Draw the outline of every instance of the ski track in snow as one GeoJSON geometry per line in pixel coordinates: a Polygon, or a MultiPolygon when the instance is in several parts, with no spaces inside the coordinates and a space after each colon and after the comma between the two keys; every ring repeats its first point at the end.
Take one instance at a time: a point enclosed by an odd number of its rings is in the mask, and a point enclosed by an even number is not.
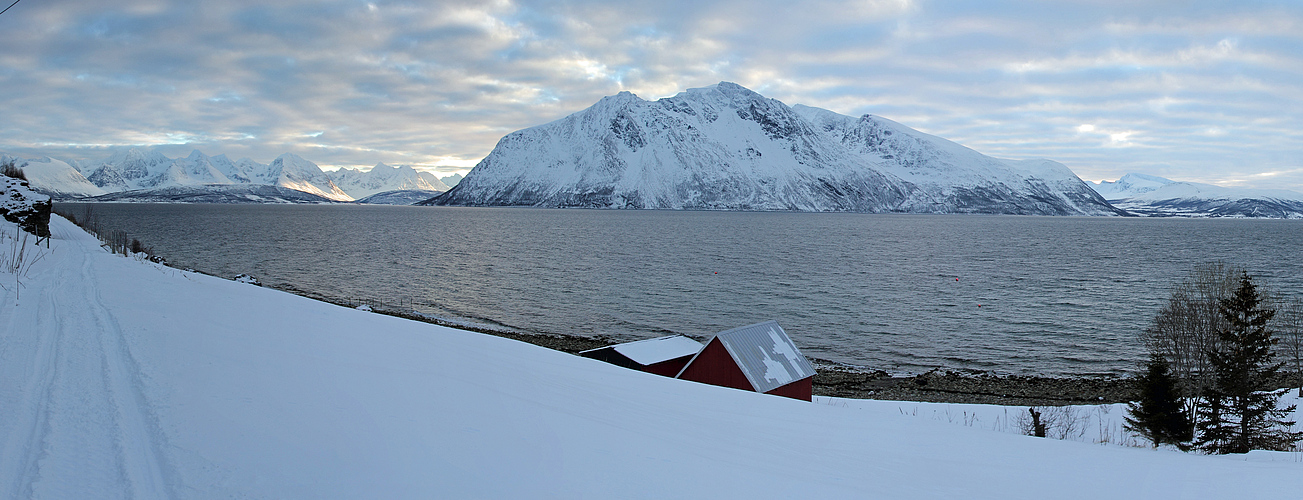
{"type": "MultiPolygon", "coordinates": [[[[88,254],[84,251],[46,254],[46,258],[80,258],[79,265],[59,266],[56,277],[40,291],[40,300],[27,300],[6,326],[6,344],[28,349],[5,353],[6,361],[24,360],[22,372],[28,374],[22,401],[13,410],[0,466],[5,498],[164,498],[172,496],[167,490],[158,431],[141,388],[141,377],[118,322],[102,302],[88,254]],[[37,336],[24,344],[23,332],[58,332],[54,335],[37,336]],[[92,286],[65,286],[72,274],[78,281],[92,286]]],[[[74,244],[75,235],[60,231],[54,237],[74,244]]]]}

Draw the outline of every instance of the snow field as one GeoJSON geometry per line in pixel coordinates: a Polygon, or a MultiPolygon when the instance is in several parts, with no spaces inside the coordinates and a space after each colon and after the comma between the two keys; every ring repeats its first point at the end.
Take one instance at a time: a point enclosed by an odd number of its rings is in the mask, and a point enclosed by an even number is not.
{"type": "Polygon", "coordinates": [[[1004,408],[821,398],[811,403],[664,378],[501,338],[379,315],[108,254],[93,237],[55,216],[50,250],[29,272],[21,302],[9,291],[0,291],[0,496],[7,498],[570,498],[651,497],[1022,498],[1291,498],[1303,487],[1303,465],[1294,453],[1217,457],[1027,437],[987,427],[1004,408]],[[929,417],[946,413],[984,412],[973,426],[929,417]]]}

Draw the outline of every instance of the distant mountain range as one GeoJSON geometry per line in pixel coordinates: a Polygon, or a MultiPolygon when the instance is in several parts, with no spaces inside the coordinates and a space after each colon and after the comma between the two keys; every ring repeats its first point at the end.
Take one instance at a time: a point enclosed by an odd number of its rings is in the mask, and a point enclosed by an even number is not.
{"type": "Polygon", "coordinates": [[[334,172],[324,172],[314,163],[289,152],[264,165],[247,158],[231,161],[224,155],[210,157],[196,150],[185,158],[171,159],[157,152],[132,149],[117,153],[102,163],[89,167],[50,158],[24,159],[0,154],[0,161],[11,161],[22,167],[35,189],[58,198],[86,198],[93,201],[107,201],[241,203],[304,203],[347,202],[367,198],[377,202],[427,199],[449,188],[431,173],[419,172],[409,166],[393,167],[380,164],[370,170],[344,169],[334,172]],[[399,192],[406,194],[372,197],[385,192],[399,192]]]}
{"type": "Polygon", "coordinates": [[[591,107],[557,121],[510,133],[458,184],[443,195],[421,204],[444,205],[683,209],[1071,215],[1122,215],[1064,165],[1048,160],[1001,160],[876,116],[850,117],[814,107],[787,105],[732,83],[723,82],[651,102],[626,92],[604,98],[591,107]]]}
{"type": "Polygon", "coordinates": [[[98,164],[81,164],[49,158],[23,159],[0,154],[0,162],[12,161],[22,167],[35,190],[57,197],[107,201],[242,203],[350,203],[663,209],[1157,216],[1303,218],[1303,194],[1291,191],[1228,188],[1132,173],[1112,182],[1085,183],[1063,164],[1048,160],[1007,160],[990,157],[958,144],[873,115],[853,117],[818,108],[786,104],[725,81],[651,102],[624,91],[560,120],[510,133],[463,179],[459,174],[443,178],[402,165],[325,172],[314,163],[289,152],[264,165],[246,158],[231,162],[225,155],[208,156],[196,150],[184,158],[171,159],[155,151],[125,150],[98,164]]]}
{"type": "Polygon", "coordinates": [[[1286,218],[1303,218],[1303,193],[1285,190],[1231,188],[1192,182],[1180,182],[1160,177],[1140,174],[1128,174],[1116,181],[1102,181],[1093,187],[1113,205],[1138,215],[1153,216],[1286,218]]]}

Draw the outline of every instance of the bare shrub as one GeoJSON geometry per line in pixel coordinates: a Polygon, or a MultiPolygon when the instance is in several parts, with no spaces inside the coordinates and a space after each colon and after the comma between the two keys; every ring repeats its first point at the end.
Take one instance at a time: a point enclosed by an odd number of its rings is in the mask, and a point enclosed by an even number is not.
{"type": "Polygon", "coordinates": [[[1281,337],[1278,347],[1285,360],[1292,361],[1294,374],[1296,378],[1295,384],[1299,387],[1299,396],[1303,398],[1303,300],[1295,298],[1281,304],[1276,318],[1277,324],[1277,331],[1281,337]]]}
{"type": "Polygon", "coordinates": [[[1022,434],[1030,436],[1045,437],[1061,440],[1084,440],[1085,435],[1090,421],[1090,415],[1072,406],[1049,406],[1045,407],[1030,407],[1026,413],[1019,413],[1014,423],[1022,434]]]}
{"type": "Polygon", "coordinates": [[[14,161],[10,160],[0,165],[0,175],[22,180],[26,181],[27,179],[24,172],[21,167],[15,165],[14,161]]]}
{"type": "MultiPolygon", "coordinates": [[[[7,232],[0,232],[0,243],[6,239],[10,242],[0,250],[0,270],[13,275],[13,289],[15,293],[15,300],[20,299],[21,290],[24,286],[21,280],[26,279],[32,265],[40,261],[46,254],[40,251],[40,246],[33,245],[36,249],[36,255],[30,254],[28,241],[29,233],[21,230],[15,224],[15,230],[12,235],[7,232]]],[[[9,289],[8,284],[0,284],[0,288],[9,289]]]]}
{"type": "Polygon", "coordinates": [[[1229,296],[1238,288],[1240,276],[1245,272],[1242,268],[1218,262],[1197,265],[1184,280],[1173,288],[1168,301],[1162,306],[1149,327],[1142,332],[1141,337],[1150,352],[1159,354],[1168,360],[1186,401],[1187,415],[1195,415],[1198,401],[1212,384],[1213,372],[1207,353],[1217,351],[1219,344],[1219,331],[1227,327],[1227,323],[1219,311],[1220,300],[1229,296]]]}

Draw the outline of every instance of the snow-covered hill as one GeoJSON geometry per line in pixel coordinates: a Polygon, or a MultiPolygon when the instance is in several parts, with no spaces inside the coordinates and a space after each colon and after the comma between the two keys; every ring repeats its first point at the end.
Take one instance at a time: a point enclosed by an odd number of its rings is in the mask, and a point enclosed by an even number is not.
{"type": "Polygon", "coordinates": [[[1076,215],[1111,215],[1120,213],[1064,166],[1045,160],[1017,162],[996,159],[874,116],[854,118],[811,107],[792,108],[732,83],[724,82],[651,102],[626,92],[604,98],[592,107],[557,121],[508,134],[462,181],[431,204],[452,205],[520,205],[570,207],[947,213],[992,213],[1076,215]]]}
{"type": "Polygon", "coordinates": [[[1094,187],[1115,206],[1136,214],[1151,216],[1284,218],[1303,218],[1303,193],[1285,190],[1230,188],[1201,183],[1172,181],[1168,179],[1140,174],[1127,174],[1115,182],[1103,181],[1094,187]]]}
{"type": "MultiPolygon", "coordinates": [[[[1260,452],[1224,457],[1029,437],[1008,433],[1023,408],[949,405],[821,398],[814,403],[671,379],[510,340],[331,305],[277,291],[108,254],[95,239],[56,216],[51,244],[23,279],[24,288],[0,287],[0,497],[7,498],[1062,498],[1295,498],[1303,486],[1303,467],[1297,453],[1260,452]]],[[[1086,407],[1107,419],[1073,420],[1084,432],[1117,431],[1117,406],[1086,407]]]]}
{"type": "Polygon", "coordinates": [[[379,193],[391,191],[425,191],[430,193],[427,198],[432,197],[438,193],[450,189],[431,174],[420,172],[409,166],[391,167],[381,163],[367,171],[346,168],[327,173],[338,187],[353,198],[360,199],[379,193]]]}
{"type": "Polygon", "coordinates": [[[104,190],[88,181],[74,166],[66,162],[48,157],[29,159],[22,159],[6,155],[0,155],[0,163],[12,161],[15,165],[22,168],[26,177],[33,189],[56,198],[93,196],[104,194],[104,190]]]}

